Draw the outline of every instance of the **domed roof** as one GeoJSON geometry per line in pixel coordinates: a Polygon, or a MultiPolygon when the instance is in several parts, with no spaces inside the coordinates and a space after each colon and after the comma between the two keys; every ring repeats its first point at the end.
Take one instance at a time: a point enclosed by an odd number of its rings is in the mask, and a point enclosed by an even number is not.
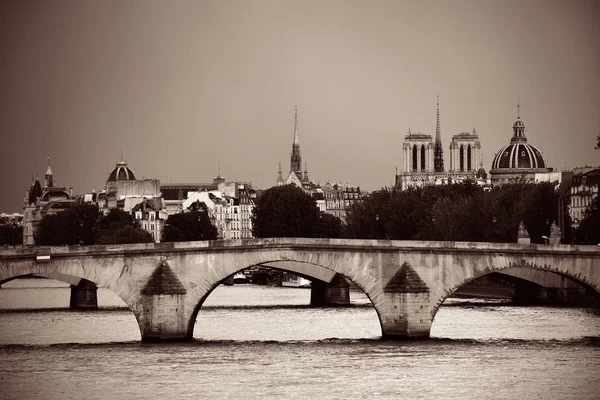
{"type": "Polygon", "coordinates": [[[546,168],[544,159],[540,151],[533,145],[526,143],[512,143],[505,146],[495,155],[492,165],[492,169],[529,169],[546,168]]]}
{"type": "Polygon", "coordinates": [[[116,167],[112,170],[106,182],[127,181],[132,180],[136,180],[135,176],[132,170],[128,167],[126,162],[121,160],[122,161],[117,162],[116,167]]]}
{"type": "Polygon", "coordinates": [[[542,169],[547,167],[540,151],[534,145],[527,143],[527,139],[524,132],[525,126],[519,115],[513,125],[513,136],[509,144],[500,149],[494,158],[492,165],[492,170],[499,169],[542,169]]]}

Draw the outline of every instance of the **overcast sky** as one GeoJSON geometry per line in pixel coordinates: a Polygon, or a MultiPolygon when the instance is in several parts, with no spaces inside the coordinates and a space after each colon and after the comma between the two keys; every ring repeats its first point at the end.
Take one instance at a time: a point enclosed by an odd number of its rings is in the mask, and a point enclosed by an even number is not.
{"type": "Polygon", "coordinates": [[[471,0],[407,1],[296,0],[134,1],[4,1],[0,7],[0,212],[20,212],[25,191],[38,167],[41,180],[49,157],[57,186],[73,186],[76,193],[102,189],[121,152],[138,177],[157,178],[164,182],[209,182],[219,172],[229,180],[251,181],[258,189],[275,185],[279,161],[287,174],[293,137],[294,105],[298,105],[301,152],[312,180],[352,183],[371,191],[393,183],[396,166],[402,168],[401,144],[408,129],[435,135],[436,93],[440,94],[441,128],[447,167],[451,135],[476,128],[480,137],[485,167],[488,171],[495,152],[510,141],[518,97],[528,140],[539,148],[550,167],[560,168],[600,163],[600,152],[593,150],[600,125],[600,1],[471,0]]]}

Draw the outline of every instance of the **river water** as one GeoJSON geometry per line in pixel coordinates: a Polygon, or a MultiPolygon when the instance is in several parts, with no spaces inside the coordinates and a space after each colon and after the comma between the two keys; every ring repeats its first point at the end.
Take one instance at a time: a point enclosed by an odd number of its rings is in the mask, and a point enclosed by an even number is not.
{"type": "Polygon", "coordinates": [[[362,292],[351,292],[352,306],[343,308],[308,308],[310,290],[249,285],[220,286],[209,297],[198,316],[192,344],[142,344],[136,320],[116,295],[101,287],[98,292],[100,311],[68,311],[69,288],[62,283],[43,279],[20,279],[4,284],[0,290],[0,399],[156,399],[253,398],[336,399],[342,398],[477,399],[600,399],[600,313],[597,309],[574,308],[516,307],[509,304],[450,299],[441,307],[433,323],[430,340],[398,342],[379,340],[381,332],[376,312],[362,292]]]}

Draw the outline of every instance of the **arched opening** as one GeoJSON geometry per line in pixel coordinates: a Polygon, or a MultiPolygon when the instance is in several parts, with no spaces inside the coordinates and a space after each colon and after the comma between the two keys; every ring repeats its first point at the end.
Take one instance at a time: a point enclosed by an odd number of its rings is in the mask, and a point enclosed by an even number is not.
{"type": "Polygon", "coordinates": [[[467,171],[472,171],[472,150],[470,145],[468,145],[467,148],[467,171]]]}
{"type": "Polygon", "coordinates": [[[83,279],[75,276],[56,274],[52,279],[34,274],[25,274],[8,278],[0,282],[0,344],[46,344],[69,343],[100,343],[130,341],[138,341],[141,337],[139,326],[135,317],[124,301],[115,293],[104,287],[99,287],[97,291],[98,309],[92,311],[88,310],[70,308],[72,288],[73,283],[83,279]]]}
{"type": "Polygon", "coordinates": [[[418,159],[417,154],[417,146],[415,145],[413,145],[412,152],[412,171],[415,172],[416,172],[418,167],[417,161],[418,159]]]}
{"type": "Polygon", "coordinates": [[[421,145],[420,156],[421,156],[420,163],[420,169],[421,171],[425,171],[426,167],[426,152],[425,145],[421,145]]]}
{"type": "Polygon", "coordinates": [[[330,306],[318,307],[311,305],[311,295],[313,288],[304,286],[282,285],[284,279],[293,282],[292,275],[310,281],[313,286],[318,283],[325,284],[321,279],[335,279],[336,273],[324,267],[312,264],[283,261],[273,261],[247,267],[241,267],[234,275],[246,272],[247,283],[231,284],[231,276],[219,282],[200,300],[190,320],[189,332],[193,332],[194,339],[207,340],[273,341],[340,339],[368,339],[381,337],[381,323],[377,311],[363,289],[343,276],[349,287],[350,304],[345,306],[330,306]]]}
{"type": "Polygon", "coordinates": [[[459,154],[459,164],[460,162],[459,168],[460,172],[464,172],[464,149],[463,145],[460,145],[459,154]]]}
{"type": "Polygon", "coordinates": [[[600,308],[600,294],[592,287],[577,277],[545,270],[523,267],[496,271],[468,279],[450,293],[445,294],[433,310],[431,332],[431,337],[437,338],[491,340],[523,339],[528,340],[577,340],[583,337],[596,336],[600,329],[600,308]],[[554,275],[562,280],[562,295],[558,288],[546,287],[540,284],[542,280],[526,279],[535,276],[536,272],[554,275]],[[563,284],[566,280],[571,284],[563,284]]]}

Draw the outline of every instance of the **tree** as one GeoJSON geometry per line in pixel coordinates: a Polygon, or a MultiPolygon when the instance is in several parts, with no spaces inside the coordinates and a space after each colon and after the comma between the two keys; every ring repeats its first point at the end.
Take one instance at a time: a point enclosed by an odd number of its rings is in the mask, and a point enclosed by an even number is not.
{"type": "Polygon", "coordinates": [[[252,217],[253,235],[260,238],[269,237],[314,237],[318,236],[319,211],[313,198],[301,189],[293,185],[286,185],[269,188],[257,198],[252,217]]]}
{"type": "Polygon", "coordinates": [[[324,212],[320,212],[317,230],[317,236],[321,238],[338,238],[342,237],[342,221],[338,217],[324,212]]]}
{"type": "Polygon", "coordinates": [[[130,213],[117,209],[112,209],[107,215],[98,219],[94,231],[94,239],[96,244],[117,244],[140,243],[149,243],[153,242],[152,235],[140,227],[130,213]]]}
{"type": "Polygon", "coordinates": [[[388,219],[388,213],[386,209],[392,195],[392,189],[384,188],[380,190],[372,192],[361,202],[355,202],[347,211],[345,231],[344,236],[349,238],[376,239],[383,239],[387,236],[386,227],[388,219]]]}
{"type": "Polygon", "coordinates": [[[215,240],[217,237],[217,229],[212,223],[205,208],[200,207],[195,211],[180,213],[169,216],[163,230],[163,242],[191,241],[208,240],[215,240]]]}
{"type": "Polygon", "coordinates": [[[597,139],[597,143],[595,147],[593,147],[597,150],[600,150],[600,135],[598,135],[597,139]]]}
{"type": "Polygon", "coordinates": [[[600,195],[597,195],[584,214],[584,217],[581,221],[578,228],[576,228],[574,234],[576,242],[580,244],[600,244],[600,195]]]}
{"type": "Polygon", "coordinates": [[[7,223],[9,224],[4,224],[0,225],[0,245],[13,245],[11,246],[19,245],[23,243],[23,227],[12,223],[7,223]]]}
{"type": "Polygon", "coordinates": [[[540,183],[524,185],[520,201],[519,210],[521,218],[531,238],[531,243],[544,243],[542,236],[549,237],[552,223],[557,220],[558,214],[558,194],[555,190],[554,185],[550,183],[540,183]]]}
{"type": "Polygon", "coordinates": [[[41,245],[89,245],[94,244],[94,227],[100,215],[97,206],[88,204],[75,204],[67,209],[56,214],[49,214],[44,216],[41,221],[36,232],[35,239],[36,244],[41,245]]]}

